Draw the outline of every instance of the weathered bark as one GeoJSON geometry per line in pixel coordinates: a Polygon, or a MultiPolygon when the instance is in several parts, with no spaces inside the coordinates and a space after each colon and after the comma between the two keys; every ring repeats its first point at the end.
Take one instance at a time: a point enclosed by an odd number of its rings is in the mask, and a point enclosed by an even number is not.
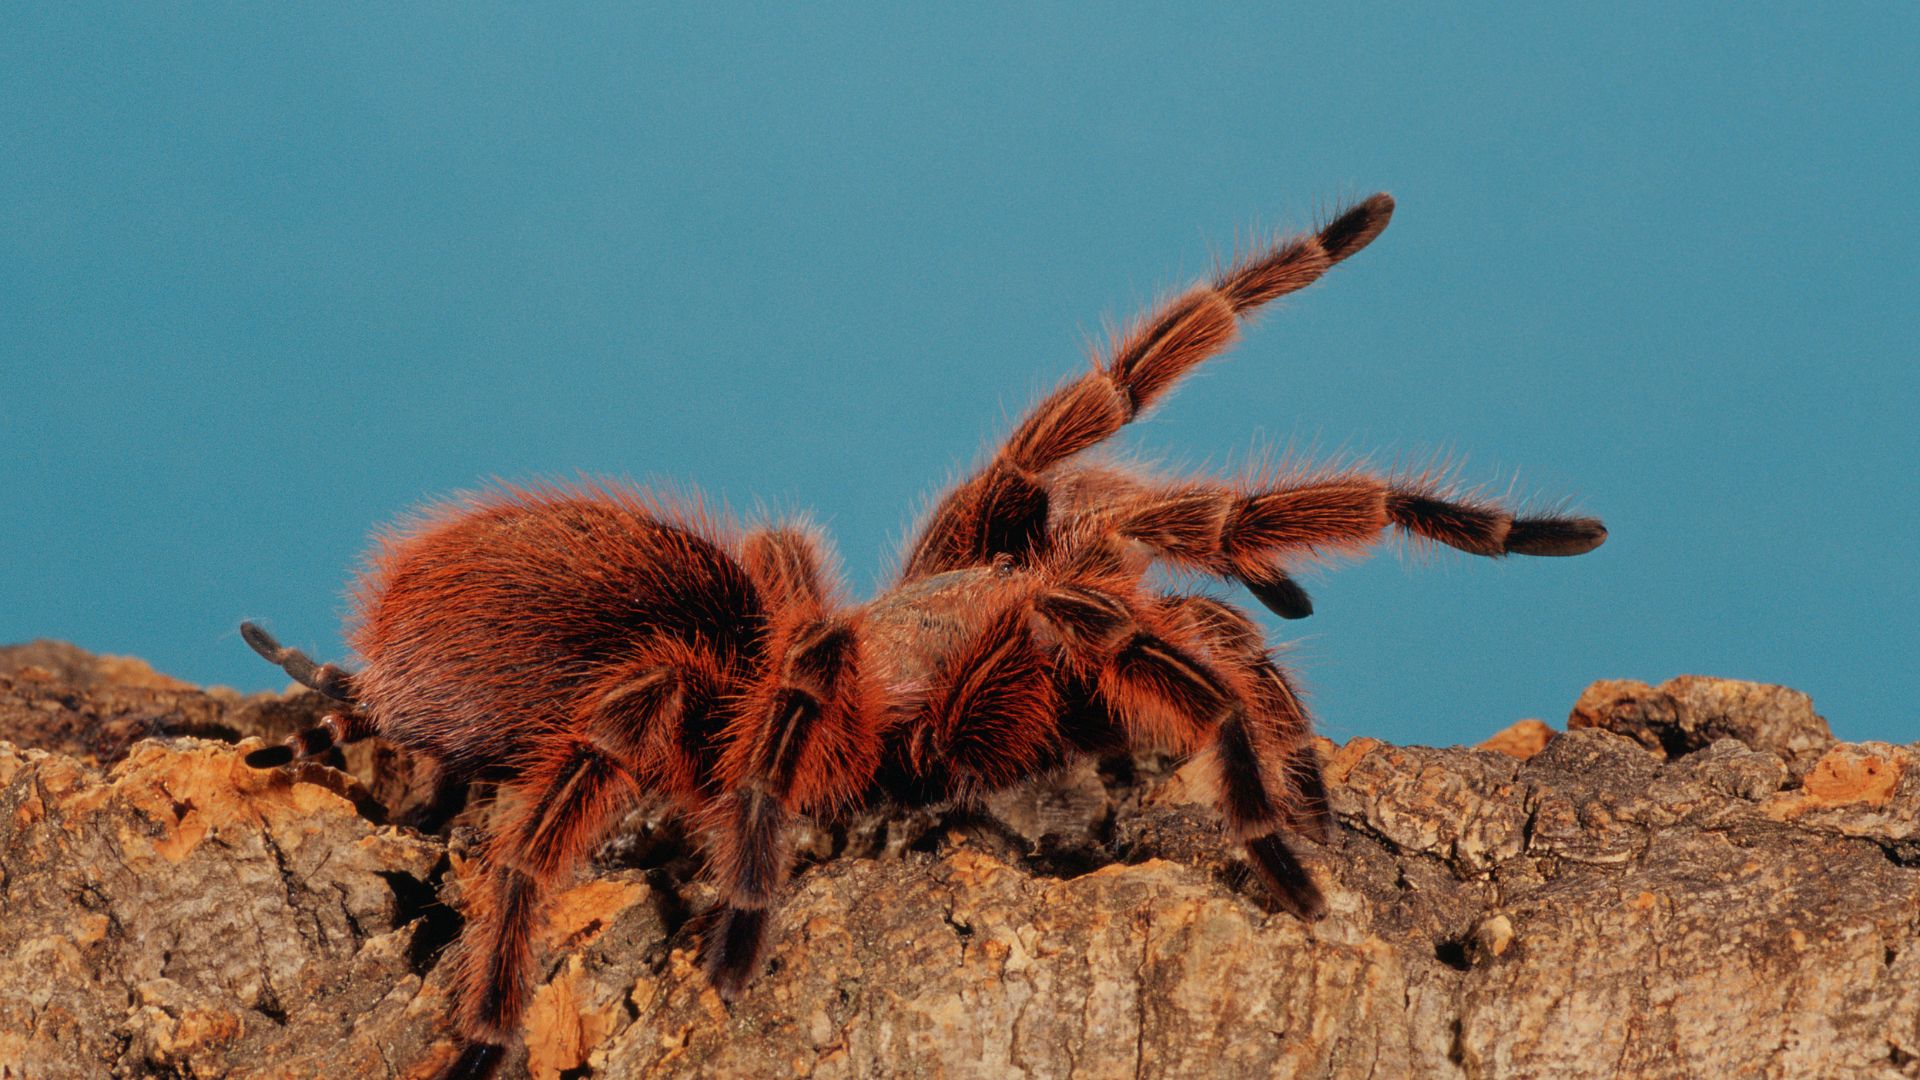
{"type": "MultiPolygon", "coordinates": [[[[543,975],[509,1075],[1567,1077],[1920,1076],[1920,747],[1835,743],[1801,694],[1710,679],[1663,685],[1595,684],[1562,735],[1523,727],[1484,749],[1395,747],[1367,739],[1322,747],[1341,831],[1331,846],[1299,845],[1328,892],[1333,913],[1311,927],[1267,907],[1220,829],[1194,774],[1151,759],[1085,767],[991,801],[990,813],[878,815],[810,832],[769,970],[728,1010],[692,966],[698,914],[712,898],[677,827],[644,810],[549,911],[543,975]]],[[[229,740],[283,732],[316,714],[312,697],[199,692],[129,662],[38,644],[0,652],[0,996],[0,1077],[422,1076],[451,1052],[444,948],[459,932],[457,905],[486,805],[472,806],[443,838],[388,824],[387,810],[423,799],[421,771],[395,751],[355,747],[343,773],[318,765],[261,773],[244,767],[229,740]]]]}

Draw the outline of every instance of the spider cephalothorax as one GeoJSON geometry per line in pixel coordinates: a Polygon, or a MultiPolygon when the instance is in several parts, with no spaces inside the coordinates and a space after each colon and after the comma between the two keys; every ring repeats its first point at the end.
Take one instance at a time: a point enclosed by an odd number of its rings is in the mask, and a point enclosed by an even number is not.
{"type": "Polygon", "coordinates": [[[1165,304],[1122,337],[1092,371],[1068,382],[1027,415],[987,464],[940,499],[909,546],[896,583],[863,605],[839,597],[821,537],[800,524],[741,529],[680,501],[610,485],[504,489],[441,507],[387,536],[360,585],[352,643],[366,664],[352,675],[282,648],[255,626],[242,628],[253,647],[347,708],[249,761],[262,767],[321,752],[333,743],[377,734],[434,758],[449,777],[494,779],[505,801],[485,848],[462,948],[459,1025],[468,1042],[446,1076],[491,1073],[522,1019],[541,895],[573,872],[636,799],[665,796],[696,824],[723,900],[704,943],[707,974],[723,997],[741,993],[757,970],[788,867],[788,819],[888,801],[923,803],[971,799],[1083,755],[1146,745],[1210,754],[1223,821],[1279,903],[1304,919],[1324,913],[1323,895],[1289,849],[1288,834],[1323,839],[1331,825],[1305,710],[1253,621],[1226,601],[1157,587],[1156,566],[1238,581],[1282,617],[1303,617],[1311,606],[1286,571],[1289,562],[1371,546],[1389,527],[1477,554],[1574,555],[1594,549],[1607,535],[1596,519],[1516,515],[1498,505],[1455,495],[1435,479],[1398,479],[1358,469],[1301,470],[1238,482],[1165,478],[1080,458],[1154,403],[1189,369],[1224,349],[1248,310],[1308,284],[1379,235],[1394,205],[1379,194],[1346,210],[1317,232],[1288,239],[1165,304]]]}

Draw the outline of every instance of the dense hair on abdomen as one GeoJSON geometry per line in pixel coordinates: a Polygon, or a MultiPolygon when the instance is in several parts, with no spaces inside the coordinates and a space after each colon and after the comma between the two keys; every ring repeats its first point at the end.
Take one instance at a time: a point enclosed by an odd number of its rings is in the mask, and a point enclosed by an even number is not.
{"type": "Polygon", "coordinates": [[[533,733],[563,728],[598,675],[661,636],[705,644],[728,666],[742,673],[755,663],[765,624],[765,611],[753,584],[730,555],[732,532],[697,510],[609,485],[500,489],[437,507],[385,534],[357,588],[351,643],[367,665],[355,680],[383,735],[473,770],[513,759],[533,733]]]}

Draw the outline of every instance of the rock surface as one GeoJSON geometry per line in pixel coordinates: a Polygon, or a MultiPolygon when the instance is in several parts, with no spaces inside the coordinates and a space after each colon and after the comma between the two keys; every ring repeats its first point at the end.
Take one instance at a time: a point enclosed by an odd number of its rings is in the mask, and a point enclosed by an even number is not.
{"type": "MultiPolygon", "coordinates": [[[[1595,684],[1562,734],[1527,726],[1489,749],[1398,747],[1367,739],[1321,746],[1341,831],[1330,846],[1300,845],[1333,910],[1314,926],[1270,910],[1226,841],[1194,772],[1154,758],[1084,765],[1050,781],[997,796],[984,813],[877,815],[809,832],[768,972],[729,1010],[692,966],[698,914],[712,898],[676,825],[644,809],[548,912],[541,982],[506,1076],[1379,1077],[1920,1077],[1920,747],[1835,743],[1802,694],[1719,679],[1595,684]]],[[[317,715],[313,697],[200,692],[131,662],[39,642],[0,653],[0,1078],[426,1076],[452,1053],[445,960],[486,803],[476,802],[441,836],[387,824],[424,786],[404,754],[360,745],[340,765],[258,772],[241,765],[233,740],[278,736],[317,715]]]]}

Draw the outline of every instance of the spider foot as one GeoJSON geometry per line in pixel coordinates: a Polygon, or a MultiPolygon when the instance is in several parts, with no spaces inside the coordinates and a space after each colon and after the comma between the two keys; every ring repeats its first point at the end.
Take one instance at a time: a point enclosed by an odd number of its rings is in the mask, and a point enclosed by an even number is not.
{"type": "Polygon", "coordinates": [[[435,1080],[486,1080],[494,1075],[505,1057],[505,1047],[496,1044],[477,1042],[466,1042],[459,1056],[436,1076],[435,1080]]]}
{"type": "Polygon", "coordinates": [[[1317,921],[1328,912],[1324,896],[1282,838],[1275,832],[1245,842],[1245,846],[1253,867],[1281,906],[1305,922],[1317,921]]]}
{"type": "Polygon", "coordinates": [[[1284,619],[1294,620],[1306,618],[1314,612],[1311,599],[1304,589],[1293,579],[1283,572],[1276,572],[1271,578],[1247,579],[1245,583],[1249,589],[1270,611],[1284,619]]]}
{"type": "Polygon", "coordinates": [[[768,912],[764,909],[747,909],[728,907],[722,911],[707,937],[707,969],[709,980],[722,999],[731,1002],[740,995],[756,973],[768,923],[768,912]]]}
{"type": "Polygon", "coordinates": [[[1534,556],[1573,556],[1592,551],[1607,539],[1608,531],[1597,518],[1540,517],[1514,519],[1503,544],[1507,552],[1534,556]]]}

